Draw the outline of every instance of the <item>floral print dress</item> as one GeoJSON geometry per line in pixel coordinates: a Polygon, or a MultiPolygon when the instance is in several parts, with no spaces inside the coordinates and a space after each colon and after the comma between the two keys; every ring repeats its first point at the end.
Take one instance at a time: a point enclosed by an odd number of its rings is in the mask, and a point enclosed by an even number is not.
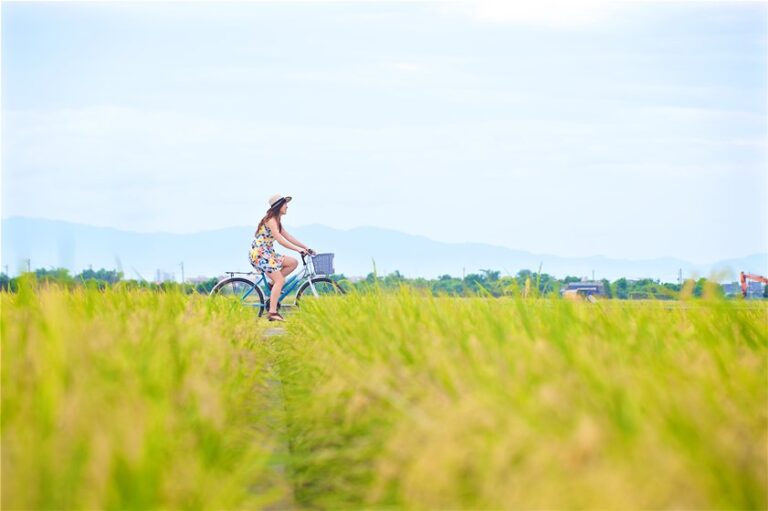
{"type": "Polygon", "coordinates": [[[274,237],[271,230],[267,225],[263,224],[256,233],[249,252],[249,258],[252,266],[257,270],[269,273],[282,269],[284,256],[277,254],[274,249],[274,237]]]}

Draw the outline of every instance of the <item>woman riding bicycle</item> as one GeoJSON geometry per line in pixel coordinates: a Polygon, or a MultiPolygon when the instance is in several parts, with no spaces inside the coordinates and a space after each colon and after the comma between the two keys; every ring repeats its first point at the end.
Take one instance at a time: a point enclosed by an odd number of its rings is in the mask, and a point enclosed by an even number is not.
{"type": "Polygon", "coordinates": [[[274,195],[269,200],[269,208],[259,224],[249,253],[249,258],[252,265],[256,270],[264,272],[271,281],[271,299],[269,305],[269,321],[284,321],[283,317],[277,312],[278,302],[286,278],[298,265],[297,259],[275,253],[273,245],[275,240],[288,249],[294,250],[303,255],[308,253],[314,256],[315,252],[292,236],[282,227],[281,219],[287,212],[288,204],[293,198],[274,195]]]}

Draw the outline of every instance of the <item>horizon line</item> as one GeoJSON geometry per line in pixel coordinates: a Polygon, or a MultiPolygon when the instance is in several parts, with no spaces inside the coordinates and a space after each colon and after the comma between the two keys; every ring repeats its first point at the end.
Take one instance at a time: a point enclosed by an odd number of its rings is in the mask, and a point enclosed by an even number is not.
{"type": "MultiPolygon", "coordinates": [[[[768,257],[768,250],[761,252],[755,252],[738,256],[721,258],[714,261],[702,262],[695,262],[679,256],[665,255],[642,259],[634,259],[623,257],[612,257],[601,254],[595,254],[584,256],[566,256],[548,253],[541,253],[484,242],[446,242],[434,239],[422,234],[414,234],[390,228],[370,225],[362,225],[346,229],[329,226],[324,224],[314,223],[310,224],[298,225],[295,228],[319,227],[344,232],[349,232],[359,229],[373,229],[395,233],[407,236],[426,239],[431,242],[454,246],[471,245],[477,245],[525,253],[532,256],[551,257],[563,259],[601,259],[612,261],[643,262],[670,259],[674,259],[680,262],[697,266],[708,265],[714,265],[720,262],[732,259],[740,259],[752,257],[768,257]]],[[[152,235],[187,236],[226,230],[252,228],[248,225],[235,225],[224,227],[187,232],[153,231],[139,231],[110,226],[87,224],[67,220],[15,215],[0,217],[0,222],[17,219],[24,220],[57,222],[98,229],[104,229],[133,234],[152,235]]]]}

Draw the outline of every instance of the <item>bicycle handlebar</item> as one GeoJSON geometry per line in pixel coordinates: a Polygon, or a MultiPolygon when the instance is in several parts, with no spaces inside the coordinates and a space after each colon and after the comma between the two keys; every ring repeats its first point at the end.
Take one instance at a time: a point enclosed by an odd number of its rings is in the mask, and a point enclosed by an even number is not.
{"type": "Polygon", "coordinates": [[[307,255],[308,256],[312,256],[317,254],[316,253],[314,254],[308,251],[301,251],[300,254],[302,261],[302,262],[305,266],[307,264],[305,259],[307,255]]]}

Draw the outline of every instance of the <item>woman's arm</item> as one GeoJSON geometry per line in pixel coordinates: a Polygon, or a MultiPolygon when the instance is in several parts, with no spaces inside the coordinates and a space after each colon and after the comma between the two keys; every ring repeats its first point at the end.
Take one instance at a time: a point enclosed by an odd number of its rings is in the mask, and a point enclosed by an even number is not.
{"type": "Polygon", "coordinates": [[[288,240],[292,243],[300,247],[305,250],[309,251],[310,249],[309,248],[294,237],[284,229],[283,230],[282,235],[288,240]]]}
{"type": "Polygon", "coordinates": [[[303,252],[305,249],[293,243],[282,234],[279,231],[279,227],[276,220],[273,218],[267,221],[266,224],[270,229],[275,240],[279,242],[283,247],[299,252],[303,252]]]}

